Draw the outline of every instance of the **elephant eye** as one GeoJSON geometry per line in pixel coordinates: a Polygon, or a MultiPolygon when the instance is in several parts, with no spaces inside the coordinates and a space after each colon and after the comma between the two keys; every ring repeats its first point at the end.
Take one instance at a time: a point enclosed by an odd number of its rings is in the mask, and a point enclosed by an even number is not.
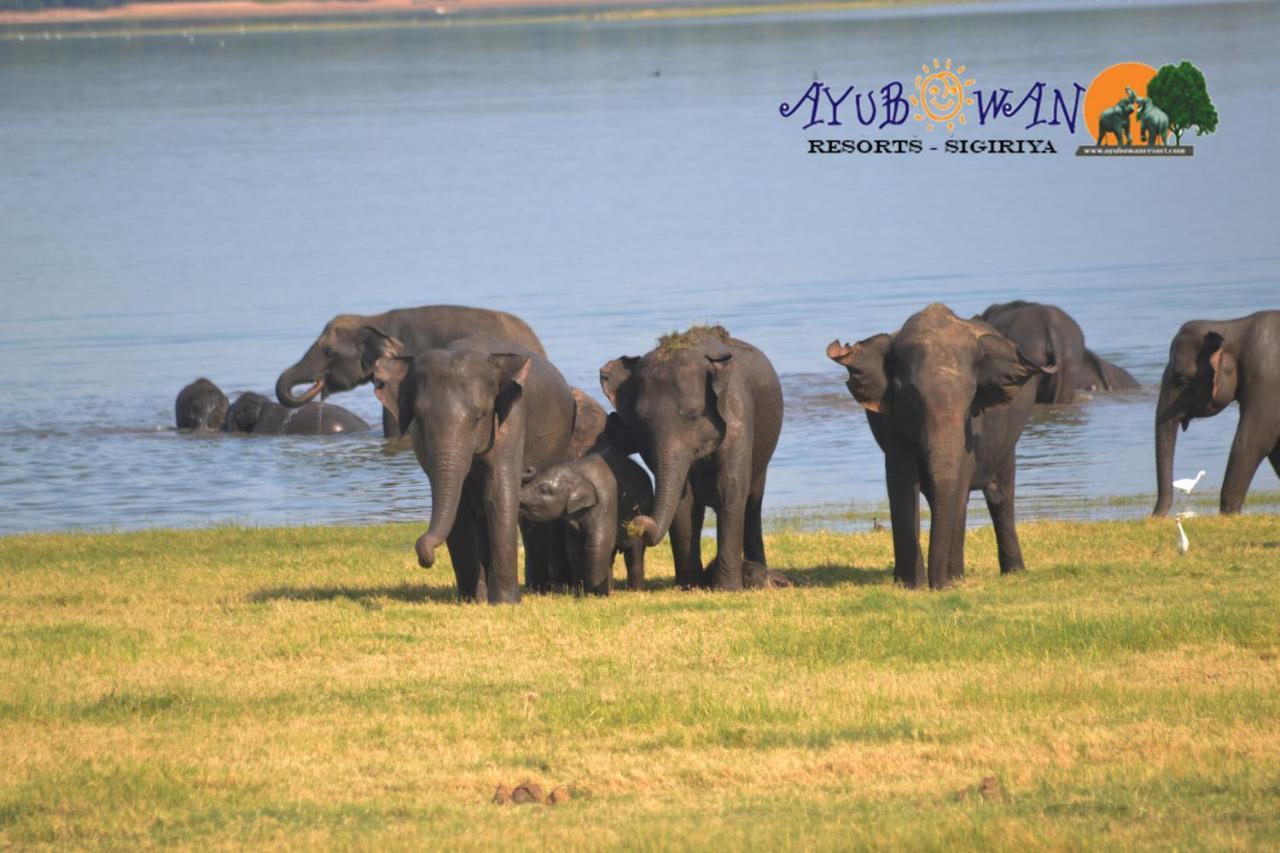
{"type": "Polygon", "coordinates": [[[553,491],[549,483],[541,483],[538,488],[540,494],[550,496],[553,491]]]}
{"type": "Polygon", "coordinates": [[[690,410],[681,412],[684,419],[689,422],[693,422],[698,420],[700,416],[698,412],[690,410]]]}

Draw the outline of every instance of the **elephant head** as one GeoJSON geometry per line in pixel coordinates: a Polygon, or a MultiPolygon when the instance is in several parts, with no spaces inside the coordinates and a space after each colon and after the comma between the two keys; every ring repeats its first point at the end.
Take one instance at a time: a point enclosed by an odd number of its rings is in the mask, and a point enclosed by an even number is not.
{"type": "MultiPolygon", "coordinates": [[[[1009,405],[1027,383],[1058,368],[1041,366],[1028,359],[1016,344],[984,323],[962,320],[943,305],[933,305],[912,316],[897,334],[878,334],[850,346],[837,340],[828,345],[827,356],[848,370],[847,386],[858,403],[888,426],[894,441],[909,448],[919,461],[919,474],[932,508],[931,543],[948,542],[962,516],[964,497],[969,493],[980,432],[973,419],[1009,405]]],[[[945,565],[946,549],[930,548],[930,577],[936,559],[945,565]]]]}
{"type": "Polygon", "coordinates": [[[375,338],[384,342],[391,339],[378,330],[368,326],[366,318],[356,315],[339,315],[328,323],[321,334],[299,361],[284,370],[276,382],[276,396],[280,403],[289,408],[298,408],[318,396],[352,389],[372,379],[373,363],[368,354],[376,349],[370,345],[375,338]],[[295,396],[293,389],[303,384],[309,384],[309,389],[295,396]]]}
{"type": "Polygon", "coordinates": [[[617,411],[605,428],[610,445],[625,453],[638,450],[656,477],[654,516],[638,516],[634,522],[644,531],[647,544],[653,547],[666,535],[684,491],[692,464],[714,453],[729,432],[743,432],[746,419],[733,352],[723,343],[728,334],[718,327],[687,333],[680,341],[667,341],[644,357],[624,356],[606,363],[599,372],[602,389],[617,411]]]}
{"type": "Polygon", "coordinates": [[[434,349],[415,356],[405,356],[400,342],[373,329],[366,329],[364,358],[371,367],[371,376],[378,399],[397,422],[401,431],[412,435],[416,453],[430,481],[432,492],[431,516],[427,532],[416,542],[419,561],[424,568],[433,565],[435,548],[444,542],[452,529],[459,508],[463,487],[475,457],[486,453],[505,435],[512,416],[518,411],[531,363],[529,355],[510,353],[488,353],[466,348],[434,349]]]}
{"type": "Polygon", "coordinates": [[[534,522],[548,522],[576,515],[596,505],[599,501],[597,491],[591,480],[584,476],[574,463],[561,463],[549,467],[540,472],[526,471],[520,495],[520,509],[522,517],[534,522]]]}
{"type": "Polygon", "coordinates": [[[223,428],[228,412],[228,399],[219,387],[206,378],[200,378],[182,389],[177,396],[175,403],[175,421],[177,428],[193,430],[218,430],[223,428]]]}
{"type": "Polygon", "coordinates": [[[263,414],[276,404],[263,395],[251,392],[247,392],[239,396],[228,411],[225,428],[231,432],[251,433],[262,418],[263,414]]]}
{"type": "Polygon", "coordinates": [[[1153,515],[1166,516],[1172,504],[1172,468],[1179,424],[1184,431],[1194,418],[1211,417],[1221,412],[1237,397],[1237,357],[1234,343],[1204,323],[1186,323],[1171,342],[1168,362],[1163,373],[1155,418],[1155,435],[1158,496],[1153,515]]]}

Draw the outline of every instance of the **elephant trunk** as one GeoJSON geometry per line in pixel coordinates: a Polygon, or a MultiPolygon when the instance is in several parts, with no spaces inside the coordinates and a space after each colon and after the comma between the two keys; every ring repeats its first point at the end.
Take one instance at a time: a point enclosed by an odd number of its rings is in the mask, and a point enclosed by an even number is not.
{"type": "Polygon", "coordinates": [[[1157,484],[1157,501],[1152,514],[1159,517],[1166,516],[1171,508],[1173,497],[1172,480],[1173,463],[1180,417],[1178,413],[1172,406],[1170,399],[1173,395],[1167,390],[1168,386],[1167,382],[1162,384],[1162,388],[1155,418],[1155,441],[1157,484]]]}
{"type": "Polygon", "coordinates": [[[689,472],[690,460],[678,452],[668,451],[659,457],[655,472],[656,488],[655,492],[654,511],[652,516],[641,515],[636,517],[633,523],[644,531],[646,544],[651,547],[657,545],[668,532],[678,504],[683,496],[689,472]]]}
{"type": "Polygon", "coordinates": [[[302,359],[282,372],[276,383],[276,395],[279,402],[289,408],[298,408],[310,401],[323,391],[325,380],[325,365],[323,359],[315,352],[309,351],[302,359]],[[296,386],[305,383],[312,383],[310,388],[301,394],[295,396],[292,389],[296,386]]]}
{"type": "MultiPolygon", "coordinates": [[[[436,548],[446,540],[454,525],[460,503],[463,484],[470,470],[471,454],[463,450],[456,450],[427,453],[427,473],[432,491],[432,507],[428,530],[417,540],[416,547],[419,563],[423,568],[429,568],[434,564],[436,548]]],[[[463,446],[463,442],[456,441],[455,446],[463,446]]]]}

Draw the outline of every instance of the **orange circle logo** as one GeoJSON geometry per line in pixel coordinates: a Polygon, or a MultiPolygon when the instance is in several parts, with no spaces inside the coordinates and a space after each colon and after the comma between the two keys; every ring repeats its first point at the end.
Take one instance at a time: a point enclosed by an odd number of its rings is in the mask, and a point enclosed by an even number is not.
{"type": "MultiPolygon", "coordinates": [[[[1123,117],[1117,119],[1117,113],[1110,113],[1105,126],[1099,126],[1105,112],[1122,105],[1132,92],[1138,99],[1146,97],[1147,87],[1158,71],[1152,66],[1138,62],[1125,62],[1113,65],[1105,69],[1094,78],[1087,90],[1084,101],[1085,130],[1100,144],[1122,144],[1116,133],[1118,120],[1123,125],[1123,117]]],[[[1130,112],[1127,133],[1130,139],[1137,135],[1138,125],[1136,114],[1130,112]]]]}

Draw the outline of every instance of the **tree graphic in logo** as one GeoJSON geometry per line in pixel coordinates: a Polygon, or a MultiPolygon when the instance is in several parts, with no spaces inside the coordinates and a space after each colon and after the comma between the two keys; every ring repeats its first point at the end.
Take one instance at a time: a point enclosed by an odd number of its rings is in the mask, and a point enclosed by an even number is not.
{"type": "Polygon", "coordinates": [[[957,122],[962,125],[967,123],[963,108],[974,103],[973,99],[965,94],[965,88],[975,85],[975,79],[961,80],[966,68],[961,64],[952,69],[952,58],[947,58],[944,63],[935,57],[931,67],[927,64],[922,65],[922,73],[915,78],[916,94],[910,95],[910,102],[921,110],[913,116],[916,121],[927,121],[926,129],[932,131],[936,125],[944,124],[949,132],[953,131],[957,122]]]}
{"type": "Polygon", "coordinates": [[[1203,73],[1189,61],[1184,60],[1176,66],[1171,64],[1162,67],[1148,85],[1147,92],[1150,99],[1167,117],[1168,129],[1175,137],[1175,144],[1181,146],[1181,135],[1194,126],[1197,136],[1215,132],[1218,121],[1218,114],[1208,94],[1203,73]]]}

